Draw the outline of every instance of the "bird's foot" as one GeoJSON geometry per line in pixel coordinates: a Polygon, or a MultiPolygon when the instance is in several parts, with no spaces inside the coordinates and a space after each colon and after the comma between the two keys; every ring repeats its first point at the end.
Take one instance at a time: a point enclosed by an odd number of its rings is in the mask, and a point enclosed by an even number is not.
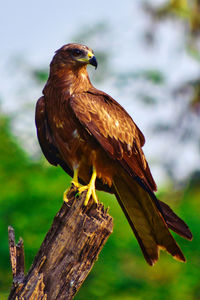
{"type": "Polygon", "coordinates": [[[69,200],[68,201],[67,195],[69,191],[71,188],[71,187],[67,189],[66,189],[63,194],[63,201],[67,203],[69,200]]]}
{"type": "Polygon", "coordinates": [[[88,185],[80,187],[78,190],[79,194],[80,194],[87,190],[86,196],[85,199],[84,204],[86,207],[89,201],[91,196],[92,196],[93,199],[96,204],[98,204],[98,200],[95,189],[95,185],[94,182],[90,182],[88,185]]]}
{"type": "MultiPolygon", "coordinates": [[[[67,197],[67,195],[69,192],[71,188],[71,186],[69,188],[64,191],[63,196],[63,200],[64,202],[68,202],[69,200],[67,197]]],[[[74,187],[78,189],[79,189],[80,185],[77,181],[72,180],[71,183],[72,186],[73,184],[73,188],[74,187]]]]}
{"type": "MultiPolygon", "coordinates": [[[[86,196],[85,198],[84,205],[87,206],[88,202],[89,202],[91,195],[94,201],[94,202],[98,204],[98,200],[95,189],[95,184],[97,173],[96,175],[96,170],[93,166],[93,172],[91,178],[91,179],[88,185],[80,187],[79,183],[78,182],[78,169],[75,169],[74,172],[74,176],[72,180],[73,187],[74,185],[77,190],[77,193],[80,194],[86,191],[87,190],[86,196]]],[[[64,202],[68,202],[68,200],[67,195],[70,189],[70,188],[64,192],[63,197],[64,202]]]]}

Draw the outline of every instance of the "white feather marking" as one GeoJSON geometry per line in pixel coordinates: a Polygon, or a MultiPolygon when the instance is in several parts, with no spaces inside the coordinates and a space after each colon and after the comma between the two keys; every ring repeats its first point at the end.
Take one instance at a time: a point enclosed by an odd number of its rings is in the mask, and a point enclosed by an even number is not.
{"type": "Polygon", "coordinates": [[[82,78],[85,79],[86,79],[86,75],[83,73],[81,73],[82,78]]]}
{"type": "Polygon", "coordinates": [[[127,144],[127,150],[130,152],[132,149],[130,144],[127,144]]]}
{"type": "Polygon", "coordinates": [[[107,111],[105,109],[104,112],[107,118],[110,119],[111,119],[111,117],[107,111]]]}
{"type": "Polygon", "coordinates": [[[77,129],[75,129],[72,134],[74,138],[79,138],[79,135],[77,129]]]}
{"type": "Polygon", "coordinates": [[[73,87],[70,87],[69,90],[69,94],[72,95],[74,90],[73,91],[73,87]]]}

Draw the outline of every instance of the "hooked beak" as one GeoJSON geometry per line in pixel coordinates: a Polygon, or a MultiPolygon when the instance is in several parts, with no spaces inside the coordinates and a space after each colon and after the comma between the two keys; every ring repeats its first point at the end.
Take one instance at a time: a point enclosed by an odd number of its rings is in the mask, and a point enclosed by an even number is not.
{"type": "Polygon", "coordinates": [[[96,69],[98,64],[96,58],[92,52],[90,51],[88,51],[87,55],[85,57],[77,59],[78,61],[93,65],[95,68],[96,69]]]}
{"type": "Polygon", "coordinates": [[[95,56],[93,55],[89,60],[89,64],[93,65],[95,68],[96,70],[98,65],[98,64],[95,56]]]}

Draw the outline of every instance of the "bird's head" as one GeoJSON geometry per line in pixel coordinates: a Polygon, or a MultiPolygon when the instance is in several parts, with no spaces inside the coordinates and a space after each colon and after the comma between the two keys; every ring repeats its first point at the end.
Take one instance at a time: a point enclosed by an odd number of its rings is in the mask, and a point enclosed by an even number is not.
{"type": "Polygon", "coordinates": [[[93,65],[96,69],[97,67],[97,61],[92,50],[93,49],[91,49],[84,45],[73,43],[71,43],[63,46],[54,53],[56,53],[53,59],[52,63],[55,63],[63,66],[64,68],[65,64],[67,67],[76,68],[80,68],[87,65],[88,64],[93,65]]]}

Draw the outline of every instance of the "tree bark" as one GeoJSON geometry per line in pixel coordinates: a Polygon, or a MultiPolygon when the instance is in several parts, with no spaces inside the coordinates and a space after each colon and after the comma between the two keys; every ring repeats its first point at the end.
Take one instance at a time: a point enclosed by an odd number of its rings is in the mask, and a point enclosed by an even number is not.
{"type": "Polygon", "coordinates": [[[13,277],[13,285],[8,299],[32,299],[30,300],[48,299],[52,300],[57,299],[73,299],[73,298],[83,283],[93,266],[102,248],[112,231],[113,227],[112,217],[110,217],[102,204],[95,205],[91,198],[87,206],[84,206],[85,193],[82,193],[81,196],[76,197],[77,190],[73,186],[68,193],[69,202],[63,204],[60,210],[55,217],[53,223],[42,244],[27,275],[24,278],[24,262],[23,243],[21,239],[16,246],[14,239],[14,231],[10,226],[9,231],[9,238],[11,262],[13,277]]]}

